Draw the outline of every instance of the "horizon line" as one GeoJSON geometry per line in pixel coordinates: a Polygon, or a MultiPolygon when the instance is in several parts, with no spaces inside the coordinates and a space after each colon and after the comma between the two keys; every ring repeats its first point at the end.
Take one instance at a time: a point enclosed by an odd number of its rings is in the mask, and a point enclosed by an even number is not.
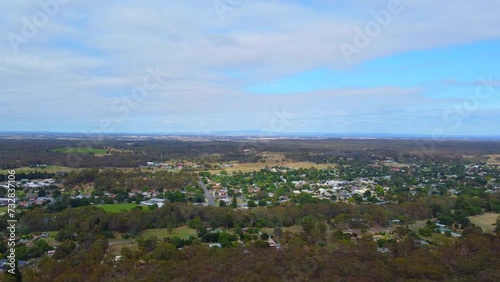
{"type": "Polygon", "coordinates": [[[384,139],[391,138],[404,138],[431,139],[440,140],[455,139],[480,138],[500,140],[500,135],[444,135],[437,137],[431,134],[409,133],[386,133],[382,132],[364,133],[357,132],[343,133],[315,132],[274,132],[254,130],[242,130],[238,131],[222,131],[200,132],[112,132],[95,133],[73,132],[41,131],[0,131],[0,135],[22,135],[37,134],[60,135],[82,135],[90,137],[93,136],[107,136],[126,135],[149,136],[169,136],[173,137],[178,136],[203,137],[237,137],[268,138],[278,138],[282,137],[291,138],[296,137],[319,138],[326,138],[330,137],[337,138],[380,138],[384,139]]]}

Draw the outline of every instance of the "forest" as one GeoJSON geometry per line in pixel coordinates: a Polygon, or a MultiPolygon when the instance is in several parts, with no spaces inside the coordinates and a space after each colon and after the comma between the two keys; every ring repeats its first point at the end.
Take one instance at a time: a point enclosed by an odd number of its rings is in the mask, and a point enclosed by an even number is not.
{"type": "MultiPolygon", "coordinates": [[[[416,233],[403,226],[394,231],[397,240],[382,242],[374,241],[371,235],[366,234],[354,240],[340,232],[334,232],[328,237],[321,222],[326,222],[334,228],[341,228],[347,221],[341,218],[364,215],[385,223],[385,219],[372,215],[387,216],[391,213],[402,213],[414,218],[428,218],[436,205],[444,208],[454,204],[436,197],[408,206],[391,206],[388,212],[385,208],[374,206],[355,207],[347,204],[306,204],[302,206],[290,205],[272,208],[259,208],[250,215],[230,208],[190,207],[179,204],[171,204],[156,210],[137,209],[127,213],[108,214],[95,207],[74,208],[55,213],[38,208],[26,211],[20,222],[22,232],[58,230],[56,239],[60,244],[52,258],[44,256],[38,262],[36,268],[29,268],[23,271],[23,281],[103,281],[104,277],[108,281],[218,281],[301,281],[305,280],[326,281],[392,281],[400,279],[435,281],[498,281],[500,261],[500,237],[484,232],[472,225],[465,228],[462,237],[455,241],[444,241],[423,245],[416,233]],[[146,239],[137,238],[138,248],[123,248],[119,262],[107,255],[109,240],[114,237],[112,230],[134,237],[146,228],[173,227],[185,224],[197,230],[198,236],[184,240],[176,237],[161,239],[153,237],[146,239]],[[263,242],[264,238],[250,238],[247,245],[242,246],[234,242],[239,235],[244,241],[246,236],[240,230],[248,230],[253,219],[256,223],[254,228],[265,226],[287,226],[300,223],[304,231],[300,233],[283,232],[276,227],[272,236],[288,246],[282,250],[270,249],[263,242]],[[220,249],[209,249],[202,243],[215,240],[205,232],[207,226],[223,226],[235,229],[236,238],[225,232],[216,235],[218,241],[227,246],[220,249]],[[415,212],[414,208],[422,208],[421,212],[415,212]],[[388,251],[381,252],[380,246],[388,251]]],[[[17,250],[20,255],[36,257],[45,249],[43,240],[28,250],[23,245],[17,250]]],[[[11,281],[7,275],[2,281],[11,281]]]]}
{"type": "Polygon", "coordinates": [[[222,162],[232,161],[249,162],[256,162],[260,160],[258,154],[245,154],[245,150],[250,149],[254,152],[261,152],[268,151],[285,153],[286,157],[294,161],[309,161],[319,163],[330,163],[339,157],[363,159],[369,159],[378,156],[388,156],[402,161],[415,159],[421,160],[458,161],[465,155],[476,156],[495,153],[500,151],[500,141],[473,141],[459,140],[451,141],[379,139],[360,140],[332,139],[304,140],[297,139],[283,140],[261,140],[243,139],[223,141],[218,140],[206,141],[152,140],[135,141],[119,140],[93,140],[23,139],[19,140],[5,139],[0,139],[0,168],[6,169],[45,164],[78,168],[92,168],[121,167],[134,168],[145,164],[149,161],[172,161],[180,159],[194,161],[214,161],[214,154],[218,155],[215,160],[222,162]],[[106,154],[100,155],[91,151],[87,153],[76,150],[68,150],[72,148],[89,148],[106,150],[106,154]],[[59,148],[69,148],[65,151],[59,148]]]}

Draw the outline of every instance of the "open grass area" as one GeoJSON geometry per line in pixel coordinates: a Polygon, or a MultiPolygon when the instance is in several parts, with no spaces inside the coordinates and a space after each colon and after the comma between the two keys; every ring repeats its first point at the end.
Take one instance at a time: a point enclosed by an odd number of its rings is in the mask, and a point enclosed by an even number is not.
{"type": "Polygon", "coordinates": [[[7,212],[8,207],[0,207],[0,215],[2,215],[6,212],[7,212]]]}
{"type": "MultiPolygon", "coordinates": [[[[291,232],[292,233],[299,233],[303,231],[303,229],[302,227],[298,225],[293,225],[295,226],[287,227],[282,227],[282,229],[283,233],[287,231],[291,232]]],[[[264,233],[266,233],[270,235],[274,234],[274,228],[261,228],[261,232],[264,233]]]]}
{"type": "Polygon", "coordinates": [[[498,155],[490,155],[486,156],[488,157],[487,163],[493,165],[500,165],[500,155],[496,154],[498,155]]]}
{"type": "Polygon", "coordinates": [[[413,229],[417,230],[418,228],[422,228],[426,226],[427,224],[427,220],[418,220],[414,223],[409,225],[410,230],[411,229],[413,229]]]}
{"type": "MultiPolygon", "coordinates": [[[[80,170],[80,168],[76,168],[61,166],[57,166],[49,165],[44,168],[40,167],[22,167],[11,169],[0,169],[0,174],[4,174],[4,175],[8,174],[8,171],[13,170],[15,170],[16,174],[23,173],[29,173],[30,171],[34,172],[35,171],[39,171],[48,173],[67,172],[76,171],[80,170]]],[[[100,169],[101,171],[107,169],[114,169],[121,170],[126,172],[130,172],[136,168],[130,167],[131,168],[113,167],[105,167],[107,168],[102,168],[100,169]]]]}
{"type": "Polygon", "coordinates": [[[131,249],[133,250],[137,249],[137,245],[135,241],[133,240],[125,240],[121,241],[117,241],[115,242],[109,241],[110,243],[109,249],[108,251],[110,255],[114,256],[121,255],[121,250],[126,247],[131,249]]]}
{"type": "Polygon", "coordinates": [[[71,153],[90,154],[103,155],[107,153],[106,149],[98,149],[90,148],[78,147],[76,148],[60,148],[52,149],[51,151],[55,152],[64,153],[71,153]]]}
{"type": "Polygon", "coordinates": [[[496,220],[500,214],[496,213],[486,213],[482,215],[472,216],[470,218],[471,223],[472,223],[482,228],[484,232],[494,232],[496,226],[492,225],[496,223],[496,220]]]}
{"type": "Polygon", "coordinates": [[[57,245],[60,243],[58,242],[57,242],[55,238],[58,232],[57,231],[54,231],[50,232],[42,232],[44,233],[48,233],[49,235],[49,237],[45,238],[42,239],[45,240],[48,244],[53,245],[57,245]]]}
{"type": "Polygon", "coordinates": [[[406,168],[411,166],[409,164],[399,163],[384,163],[381,165],[393,168],[406,168]]]}
{"type": "Polygon", "coordinates": [[[27,246],[30,247],[38,240],[42,240],[46,241],[49,245],[53,246],[57,246],[61,243],[57,241],[56,240],[56,236],[58,232],[59,231],[51,231],[49,232],[37,232],[29,234],[28,236],[31,236],[31,241],[27,243],[27,246]],[[40,236],[44,233],[48,233],[50,235],[47,237],[43,238],[40,236]]]}
{"type": "Polygon", "coordinates": [[[31,171],[40,171],[50,173],[65,172],[69,172],[78,169],[68,167],[60,166],[55,166],[49,165],[44,168],[40,167],[34,167],[36,168],[28,167],[22,167],[13,169],[5,170],[0,170],[0,174],[8,174],[8,171],[13,170],[15,170],[17,174],[18,173],[27,173],[31,171]]]}
{"type": "Polygon", "coordinates": [[[196,230],[192,229],[188,227],[178,227],[180,228],[176,228],[172,229],[172,232],[168,232],[168,229],[149,229],[145,230],[141,233],[141,237],[148,238],[155,236],[156,237],[160,239],[168,237],[174,237],[176,236],[180,238],[187,239],[191,236],[197,236],[196,230]]]}
{"type": "MultiPolygon", "coordinates": [[[[222,169],[229,173],[241,171],[246,172],[258,171],[265,168],[266,166],[270,167],[279,166],[283,166],[290,167],[295,169],[304,168],[309,168],[313,167],[319,169],[326,169],[330,167],[334,167],[334,164],[318,164],[311,162],[295,162],[287,160],[284,160],[285,156],[281,153],[269,153],[265,152],[261,154],[265,161],[263,162],[251,163],[247,163],[229,162],[233,166],[222,169]]],[[[222,170],[214,170],[210,173],[218,173],[222,170]]]]}
{"type": "Polygon", "coordinates": [[[445,235],[441,233],[437,233],[433,232],[432,235],[433,236],[428,237],[419,235],[420,238],[426,240],[431,241],[435,243],[442,244],[448,244],[454,242],[458,240],[458,238],[452,237],[448,237],[445,235]]]}
{"type": "Polygon", "coordinates": [[[119,213],[123,211],[129,211],[131,210],[138,205],[134,203],[122,203],[124,204],[120,204],[100,205],[95,206],[99,208],[100,208],[107,212],[112,213],[119,213]]]}

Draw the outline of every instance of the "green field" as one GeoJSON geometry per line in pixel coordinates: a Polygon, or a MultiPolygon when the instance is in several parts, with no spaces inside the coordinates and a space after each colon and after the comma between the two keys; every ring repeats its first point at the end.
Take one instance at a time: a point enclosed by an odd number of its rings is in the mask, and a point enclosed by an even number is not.
{"type": "MultiPolygon", "coordinates": [[[[303,229],[302,227],[298,225],[293,225],[295,226],[287,227],[283,227],[281,228],[283,233],[287,231],[288,231],[292,233],[299,233],[303,231],[303,229]]],[[[270,235],[274,234],[274,228],[261,228],[261,232],[264,233],[266,233],[270,235]]]]}
{"type": "Polygon", "coordinates": [[[44,233],[48,233],[49,235],[49,237],[45,238],[42,239],[46,241],[51,245],[55,245],[53,244],[57,245],[59,244],[56,240],[55,238],[58,232],[56,231],[52,231],[54,232],[41,232],[44,233]]]}
{"type": "Polygon", "coordinates": [[[125,204],[121,204],[101,205],[97,205],[96,207],[100,208],[107,212],[112,213],[119,213],[125,210],[125,211],[129,211],[131,210],[138,205],[134,203],[123,203],[125,204]]]}
{"type": "Polygon", "coordinates": [[[192,236],[196,237],[197,235],[196,230],[192,229],[188,227],[181,227],[177,228],[174,228],[170,234],[167,229],[149,229],[145,230],[141,233],[141,237],[147,238],[155,236],[156,237],[160,239],[168,237],[174,237],[176,236],[180,238],[187,239],[191,236],[192,236]]]}
{"type": "Polygon", "coordinates": [[[7,210],[9,208],[7,207],[0,207],[0,215],[4,214],[7,210]]]}
{"type": "Polygon", "coordinates": [[[78,148],[60,148],[52,149],[51,151],[55,152],[64,153],[71,153],[90,154],[102,155],[106,154],[106,150],[104,149],[85,148],[81,147],[76,147],[78,148]]]}

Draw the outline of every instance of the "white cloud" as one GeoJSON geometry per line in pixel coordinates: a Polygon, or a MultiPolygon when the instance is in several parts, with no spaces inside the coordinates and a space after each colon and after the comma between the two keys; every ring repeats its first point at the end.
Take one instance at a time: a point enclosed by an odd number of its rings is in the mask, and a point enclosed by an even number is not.
{"type": "MultiPolygon", "coordinates": [[[[146,68],[157,65],[172,75],[142,103],[131,111],[128,121],[124,121],[124,131],[129,121],[132,129],[140,117],[158,120],[158,125],[167,120],[184,121],[184,126],[196,128],[200,116],[215,123],[228,118],[239,119],[239,126],[252,129],[265,126],[266,120],[255,122],[254,116],[272,116],[272,109],[285,106],[299,118],[321,126],[329,121],[317,112],[332,110],[346,113],[339,121],[348,122],[362,111],[374,111],[373,115],[358,116],[359,121],[389,120],[381,114],[387,109],[402,109],[398,112],[401,116],[408,107],[424,108],[436,102],[421,95],[422,89],[373,88],[334,89],[309,93],[299,93],[282,96],[257,96],[240,91],[245,87],[303,71],[322,67],[340,69],[349,67],[339,47],[341,42],[352,42],[356,27],[362,27],[374,18],[370,12],[384,9],[389,1],[312,1],[312,6],[293,1],[244,1],[242,5],[226,13],[223,21],[218,17],[210,1],[125,1],[113,2],[73,0],[68,4],[60,7],[60,11],[28,42],[19,46],[19,52],[14,52],[6,35],[0,43],[0,52],[6,56],[0,60],[0,82],[4,95],[11,97],[1,102],[8,110],[12,123],[35,119],[41,107],[47,120],[57,125],[57,119],[78,119],[79,123],[92,126],[90,119],[116,115],[110,108],[116,97],[128,94],[144,77],[146,68]],[[228,76],[226,72],[238,72],[238,77],[228,76]]],[[[404,9],[353,61],[358,63],[403,52],[470,42],[500,37],[500,19],[496,13],[500,8],[500,2],[481,0],[473,2],[462,0],[452,2],[401,0],[404,9]]],[[[0,22],[0,34],[21,33],[23,25],[22,17],[30,18],[41,9],[38,4],[21,1],[5,1],[0,22]]]]}

